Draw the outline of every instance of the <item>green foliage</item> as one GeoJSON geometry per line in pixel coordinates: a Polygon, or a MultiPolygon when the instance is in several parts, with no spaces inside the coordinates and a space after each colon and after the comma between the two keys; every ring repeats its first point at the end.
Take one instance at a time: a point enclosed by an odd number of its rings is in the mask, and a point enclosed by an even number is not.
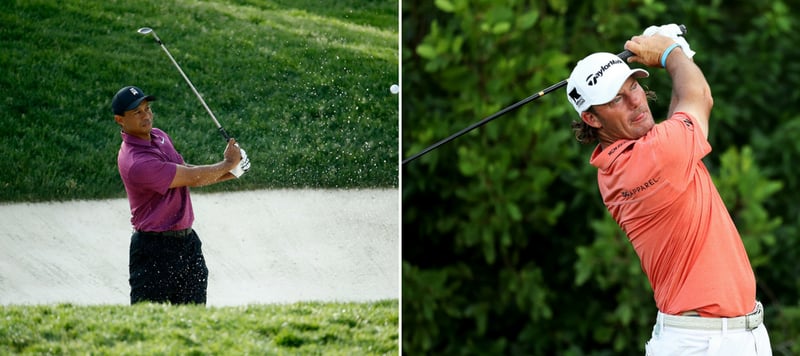
{"type": "Polygon", "coordinates": [[[71,305],[33,306],[0,306],[0,354],[83,354],[106,355],[179,354],[197,355],[232,354],[266,354],[391,355],[398,353],[398,301],[388,300],[369,303],[299,303],[283,305],[256,305],[237,307],[174,306],[162,304],[139,304],[132,306],[75,306],[71,305]]]}
{"type": "Polygon", "coordinates": [[[1,123],[0,140],[5,158],[0,165],[0,201],[88,199],[125,196],[115,163],[121,140],[109,104],[116,90],[126,85],[136,85],[159,98],[153,105],[156,126],[167,131],[188,163],[207,164],[218,162],[225,145],[208,115],[153,37],[136,34],[138,27],[153,27],[229,133],[246,149],[253,166],[243,179],[202,189],[209,191],[269,188],[351,188],[397,186],[398,96],[389,94],[389,86],[398,81],[397,1],[349,0],[323,6],[311,1],[243,1],[229,0],[166,2],[149,0],[133,2],[39,0],[35,1],[5,1],[0,4],[0,65],[1,123]]]}
{"type": "MultiPolygon", "coordinates": [[[[408,354],[641,354],[651,331],[656,310],[652,292],[630,243],[605,210],[596,187],[596,170],[587,163],[592,148],[576,144],[568,125],[577,118],[562,89],[538,99],[402,167],[403,237],[403,351],[408,354]]],[[[793,59],[800,55],[792,19],[800,10],[792,3],[759,1],[746,4],[612,0],[594,2],[548,1],[417,0],[403,2],[402,60],[403,64],[402,156],[406,158],[441,139],[567,77],[575,61],[595,51],[621,52],[623,42],[652,24],[681,23],[688,27],[687,37],[710,84],[715,101],[709,138],[714,150],[705,160],[740,232],[758,279],[758,296],[768,308],[767,323],[776,354],[792,354],[796,351],[800,281],[798,228],[800,183],[798,176],[800,117],[796,112],[800,69],[793,59]]],[[[645,84],[661,96],[651,107],[657,116],[666,113],[671,83],[663,70],[653,69],[645,84]]]]}
{"type": "Polygon", "coordinates": [[[616,354],[635,351],[639,353],[650,336],[652,330],[648,327],[652,322],[656,309],[650,285],[641,269],[639,260],[627,238],[610,216],[605,214],[602,218],[591,221],[590,225],[595,237],[591,244],[576,247],[577,259],[574,266],[575,274],[575,283],[580,286],[588,285],[598,288],[601,293],[614,303],[608,308],[588,309],[584,315],[587,320],[600,320],[592,326],[592,341],[602,345],[609,345],[616,354]]]}
{"type": "Polygon", "coordinates": [[[764,250],[775,248],[776,242],[774,231],[782,225],[781,217],[772,218],[764,206],[765,202],[782,188],[782,182],[767,180],[755,165],[752,149],[748,146],[744,146],[740,152],[734,147],[729,148],[721,157],[720,175],[715,183],[728,209],[736,219],[735,221],[747,251],[750,256],[751,265],[756,268],[769,265],[769,257],[764,250]]]}
{"type": "Polygon", "coordinates": [[[797,340],[797,335],[800,335],[800,308],[796,305],[778,307],[765,315],[771,321],[768,328],[771,337],[773,353],[776,355],[795,355],[800,354],[800,341],[797,340]],[[774,337],[774,335],[785,335],[790,337],[778,338],[774,337]]]}

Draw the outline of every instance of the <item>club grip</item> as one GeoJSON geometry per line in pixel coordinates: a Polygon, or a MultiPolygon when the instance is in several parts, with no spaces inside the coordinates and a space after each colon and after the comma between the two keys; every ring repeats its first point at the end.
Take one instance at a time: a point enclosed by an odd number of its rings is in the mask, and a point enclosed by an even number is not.
{"type": "Polygon", "coordinates": [[[228,134],[224,129],[223,127],[219,127],[218,129],[220,133],[224,138],[226,141],[226,142],[230,140],[230,136],[228,134]]]}
{"type": "Polygon", "coordinates": [[[634,55],[631,51],[627,50],[624,50],[624,51],[616,55],[624,61],[627,61],[628,58],[634,55]]]}

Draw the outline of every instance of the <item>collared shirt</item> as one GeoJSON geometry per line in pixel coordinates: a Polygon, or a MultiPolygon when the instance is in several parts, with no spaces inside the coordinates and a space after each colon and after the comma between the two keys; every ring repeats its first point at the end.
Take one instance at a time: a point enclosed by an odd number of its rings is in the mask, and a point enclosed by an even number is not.
{"type": "Polygon", "coordinates": [[[604,203],[613,217],[627,235],[640,259],[642,267],[652,286],[657,307],[661,312],[672,315],[695,309],[701,316],[732,317],[744,315],[752,311],[755,304],[755,277],[739,234],[702,160],[711,151],[711,147],[692,117],[680,112],[656,126],[643,137],[636,140],[620,140],[602,150],[597,146],[589,163],[598,168],[598,183],[604,203]]]}
{"type": "Polygon", "coordinates": [[[192,226],[194,218],[190,195],[188,187],[168,188],[177,173],[177,165],[184,164],[183,158],[175,149],[169,136],[158,128],[152,128],[150,141],[145,140],[122,132],[122,142],[118,155],[118,168],[127,193],[132,216],[131,220],[133,227],[137,230],[159,232],[163,231],[187,229],[192,226]]]}

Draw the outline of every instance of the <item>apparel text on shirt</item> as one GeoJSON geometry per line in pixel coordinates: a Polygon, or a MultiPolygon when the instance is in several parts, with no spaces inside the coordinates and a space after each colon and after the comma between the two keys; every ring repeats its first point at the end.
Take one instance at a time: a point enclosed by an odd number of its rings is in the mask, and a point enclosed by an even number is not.
{"type": "Polygon", "coordinates": [[[656,185],[660,180],[657,176],[656,178],[652,178],[640,185],[629,190],[625,190],[620,193],[625,199],[629,199],[633,198],[636,194],[656,185]]]}

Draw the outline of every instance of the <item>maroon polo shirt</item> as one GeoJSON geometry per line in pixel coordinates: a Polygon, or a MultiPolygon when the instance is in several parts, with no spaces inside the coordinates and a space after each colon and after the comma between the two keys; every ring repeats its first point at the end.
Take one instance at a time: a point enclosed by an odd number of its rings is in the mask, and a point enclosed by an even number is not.
{"type": "Polygon", "coordinates": [[[122,143],[118,155],[118,168],[127,193],[132,216],[131,221],[134,228],[141,231],[153,231],[157,232],[186,229],[192,226],[194,218],[189,189],[188,187],[168,188],[177,173],[177,165],[184,164],[183,158],[175,149],[169,136],[158,128],[152,128],[150,141],[145,140],[122,132],[122,143]]]}

